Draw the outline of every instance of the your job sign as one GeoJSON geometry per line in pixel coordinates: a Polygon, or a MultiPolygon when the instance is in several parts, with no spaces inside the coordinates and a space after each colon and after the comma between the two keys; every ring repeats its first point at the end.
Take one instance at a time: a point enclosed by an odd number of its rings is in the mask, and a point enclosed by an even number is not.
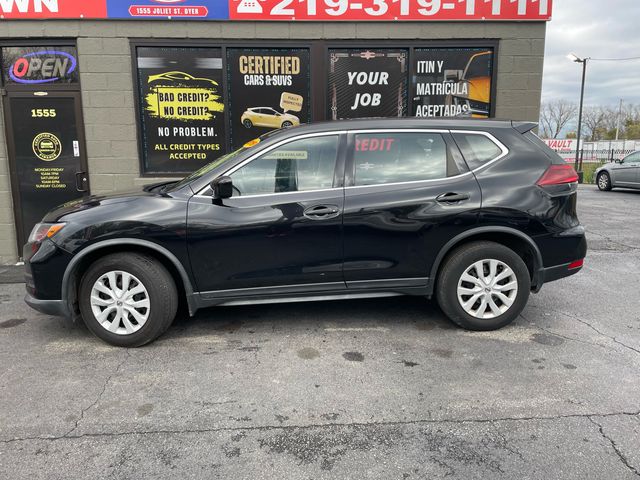
{"type": "Polygon", "coordinates": [[[404,50],[393,50],[383,49],[377,50],[331,49],[329,53],[329,116],[332,120],[351,118],[376,117],[399,117],[407,115],[407,84],[408,52],[404,50]]]}

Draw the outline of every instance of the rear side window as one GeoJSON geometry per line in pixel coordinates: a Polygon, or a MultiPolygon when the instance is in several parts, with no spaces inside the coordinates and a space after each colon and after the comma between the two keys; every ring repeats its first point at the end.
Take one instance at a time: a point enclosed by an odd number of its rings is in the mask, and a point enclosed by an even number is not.
{"type": "Polygon", "coordinates": [[[502,149],[492,140],[488,137],[482,134],[460,133],[451,132],[462,153],[467,163],[472,170],[477,168],[496,158],[502,154],[502,149]]]}
{"type": "Polygon", "coordinates": [[[363,133],[355,135],[355,149],[354,153],[355,175],[355,186],[361,186],[437,179],[447,177],[447,162],[448,156],[446,143],[439,133],[363,133]]]}

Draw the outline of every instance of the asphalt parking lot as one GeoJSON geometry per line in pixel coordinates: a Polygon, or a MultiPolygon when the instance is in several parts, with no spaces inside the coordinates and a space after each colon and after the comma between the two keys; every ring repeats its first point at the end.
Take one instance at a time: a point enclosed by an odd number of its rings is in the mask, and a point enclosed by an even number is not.
{"type": "Polygon", "coordinates": [[[592,186],[580,186],[579,215],[587,229],[590,251],[582,273],[546,286],[530,303],[516,323],[498,332],[473,333],[454,328],[433,304],[424,299],[406,298],[243,307],[220,307],[200,312],[194,319],[179,318],[167,334],[147,347],[129,350],[109,347],[83,329],[32,311],[22,301],[24,285],[17,283],[0,284],[0,479],[144,478],[295,479],[578,478],[640,478],[640,204],[640,192],[623,191],[599,192],[592,186]]]}

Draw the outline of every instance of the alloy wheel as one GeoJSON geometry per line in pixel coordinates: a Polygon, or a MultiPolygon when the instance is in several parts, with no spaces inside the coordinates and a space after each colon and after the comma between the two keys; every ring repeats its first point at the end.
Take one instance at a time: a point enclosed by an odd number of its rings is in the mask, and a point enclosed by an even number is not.
{"type": "Polygon", "coordinates": [[[146,288],[138,278],[126,271],[110,271],[99,277],[94,284],[91,291],[90,303],[93,314],[100,325],[109,332],[120,335],[128,335],[139,331],[149,318],[150,308],[149,294],[146,288]]]}
{"type": "Polygon", "coordinates": [[[466,313],[476,318],[483,319],[492,319],[504,314],[512,305],[516,299],[518,291],[518,283],[515,272],[504,262],[494,259],[486,259],[475,262],[465,270],[458,281],[457,292],[458,301],[466,313]]]}
{"type": "Polygon", "coordinates": [[[598,179],[598,186],[599,186],[601,190],[603,190],[607,189],[609,180],[606,174],[601,174],[598,179]]]}

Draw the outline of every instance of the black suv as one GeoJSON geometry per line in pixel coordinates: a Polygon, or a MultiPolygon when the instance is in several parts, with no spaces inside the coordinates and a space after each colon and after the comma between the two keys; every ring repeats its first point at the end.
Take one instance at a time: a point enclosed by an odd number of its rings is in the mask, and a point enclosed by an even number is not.
{"type": "Polygon", "coordinates": [[[579,272],[586,254],[585,232],[576,215],[577,173],[533,134],[534,123],[485,120],[370,119],[315,124],[272,132],[209,164],[181,181],[151,186],[139,191],[73,202],[50,212],[33,230],[24,251],[27,282],[26,302],[41,312],[83,319],[91,331],[112,345],[141,346],[162,334],[173,321],[180,298],[184,298],[190,314],[208,306],[407,295],[435,296],[446,315],[461,327],[476,330],[493,330],[512,322],[525,307],[530,291],[537,292],[544,283],[579,272]]]}

